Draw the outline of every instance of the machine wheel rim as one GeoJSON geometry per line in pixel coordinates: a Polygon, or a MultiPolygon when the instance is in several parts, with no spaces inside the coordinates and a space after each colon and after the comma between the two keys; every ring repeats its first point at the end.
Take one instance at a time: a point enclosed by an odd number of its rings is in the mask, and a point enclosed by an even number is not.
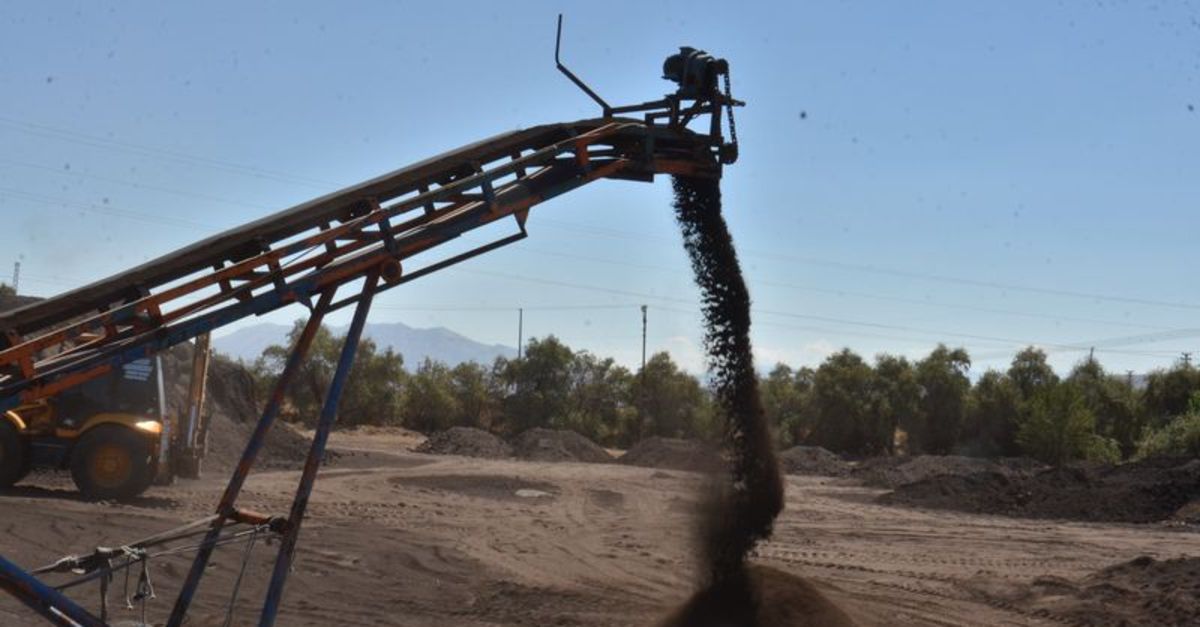
{"type": "Polygon", "coordinates": [[[89,468],[92,479],[97,485],[106,488],[117,488],[129,481],[132,476],[133,460],[128,450],[116,445],[106,444],[98,447],[89,458],[89,468]]]}

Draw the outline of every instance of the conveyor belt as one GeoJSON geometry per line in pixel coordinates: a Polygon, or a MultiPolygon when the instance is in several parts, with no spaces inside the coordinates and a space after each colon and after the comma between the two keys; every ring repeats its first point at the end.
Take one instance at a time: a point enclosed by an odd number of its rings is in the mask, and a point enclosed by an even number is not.
{"type": "Polygon", "coordinates": [[[657,173],[721,174],[714,143],[709,136],[632,119],[606,118],[540,126],[495,136],[313,200],[216,235],[106,279],[0,315],[0,411],[44,397],[103,374],[114,367],[249,315],[259,315],[295,302],[305,303],[321,292],[361,278],[370,268],[381,269],[388,288],[525,237],[524,221],[529,207],[601,177],[649,181],[657,173]],[[515,217],[517,232],[496,242],[416,269],[402,268],[399,262],[451,240],[462,233],[509,216],[515,217]]]}

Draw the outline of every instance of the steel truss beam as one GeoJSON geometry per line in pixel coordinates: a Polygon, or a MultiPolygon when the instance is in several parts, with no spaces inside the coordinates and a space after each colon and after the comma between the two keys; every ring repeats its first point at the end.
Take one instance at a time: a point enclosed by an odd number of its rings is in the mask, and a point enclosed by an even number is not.
{"type": "Polygon", "coordinates": [[[390,259],[395,263],[382,270],[383,290],[447,265],[442,262],[406,273],[399,264],[470,231],[510,216],[515,218],[522,238],[529,207],[601,178],[651,180],[656,173],[720,174],[708,136],[631,121],[609,119],[539,127],[473,146],[323,198],[229,232],[104,281],[0,316],[0,363],[0,412],[47,397],[107,373],[130,360],[170,347],[240,317],[259,315],[295,302],[310,303],[313,294],[361,277],[366,270],[390,259]]]}

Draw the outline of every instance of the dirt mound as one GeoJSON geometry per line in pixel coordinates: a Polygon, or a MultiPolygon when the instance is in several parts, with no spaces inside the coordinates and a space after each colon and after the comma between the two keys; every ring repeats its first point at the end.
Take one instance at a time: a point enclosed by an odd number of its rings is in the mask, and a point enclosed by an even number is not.
{"type": "Polygon", "coordinates": [[[1035,518],[1058,518],[1084,521],[1146,523],[1176,518],[1178,513],[1200,498],[1200,460],[1153,459],[1113,466],[1097,464],[1065,467],[1046,470],[1030,476],[985,472],[968,475],[941,475],[898,487],[892,492],[881,496],[879,501],[888,504],[1035,518]]]}
{"type": "Polygon", "coordinates": [[[1044,470],[1045,466],[1033,460],[1018,458],[989,459],[958,456],[921,455],[916,457],[884,457],[868,459],[852,472],[853,476],[869,486],[893,489],[908,484],[920,482],[937,476],[950,476],[962,478],[977,474],[998,474],[1006,477],[1025,476],[1044,470]]]}
{"type": "MultiPolygon", "coordinates": [[[[205,470],[226,471],[236,466],[260,416],[260,409],[257,404],[253,378],[243,366],[219,355],[214,355],[209,367],[205,411],[210,417],[207,439],[207,456],[204,461],[205,470]]],[[[256,462],[256,468],[296,468],[302,464],[310,449],[310,441],[289,424],[277,420],[270,430],[256,462]]],[[[192,344],[178,345],[162,355],[164,369],[168,412],[174,415],[185,415],[192,360],[192,344]]]]}
{"type": "Polygon", "coordinates": [[[736,625],[838,627],[854,627],[854,621],[810,582],[793,574],[761,565],[753,565],[693,596],[685,605],[677,609],[665,620],[659,623],[657,627],[719,627],[736,625]]]}
{"type": "Polygon", "coordinates": [[[670,438],[652,437],[640,442],[626,452],[618,461],[623,464],[654,468],[661,468],[695,472],[715,472],[724,466],[718,450],[710,445],[696,441],[670,438]]]}
{"type": "Polygon", "coordinates": [[[556,430],[540,428],[532,428],[511,439],[514,455],[521,459],[536,461],[603,463],[613,462],[613,458],[609,453],[588,438],[571,430],[556,430]]]}
{"type": "Polygon", "coordinates": [[[785,473],[790,474],[827,476],[834,477],[843,477],[850,474],[852,466],[837,455],[821,447],[805,446],[796,446],[779,453],[779,460],[785,473]]]}
{"type": "Polygon", "coordinates": [[[494,459],[512,457],[513,453],[511,446],[498,437],[484,430],[468,427],[453,427],[447,430],[434,433],[414,450],[420,453],[442,455],[453,455],[494,459]]]}
{"type": "Polygon", "coordinates": [[[1074,624],[1092,626],[1167,626],[1200,624],[1200,598],[1195,594],[1200,588],[1200,558],[1179,558],[1158,561],[1146,555],[1132,560],[1109,567],[1076,581],[1057,577],[1039,577],[1027,586],[1020,586],[987,595],[1005,603],[1014,605],[1038,615],[1053,617],[1074,624]]]}
{"type": "MultiPolygon", "coordinates": [[[[238,463],[257,422],[241,422],[233,419],[229,414],[215,410],[211,418],[208,439],[208,452],[204,462],[204,470],[223,472],[232,470],[238,463]]],[[[301,467],[310,450],[311,442],[291,425],[278,420],[269,431],[255,464],[255,468],[297,469],[301,467]]]]}

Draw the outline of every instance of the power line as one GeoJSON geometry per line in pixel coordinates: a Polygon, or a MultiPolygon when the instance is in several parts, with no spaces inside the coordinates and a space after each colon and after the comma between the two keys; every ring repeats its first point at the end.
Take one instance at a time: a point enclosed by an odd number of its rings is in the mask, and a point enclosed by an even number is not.
{"type": "Polygon", "coordinates": [[[77,202],[64,199],[60,197],[48,196],[17,189],[0,187],[0,194],[8,195],[23,200],[53,206],[70,207],[86,211],[108,215],[132,220],[199,230],[210,233],[219,228],[214,226],[182,218],[145,213],[111,206],[77,202]]]}
{"type": "Polygon", "coordinates": [[[165,158],[190,165],[201,165],[239,174],[291,183],[297,183],[325,189],[343,185],[310,177],[212,158],[195,155],[171,149],[150,146],[109,138],[99,137],[75,131],[42,124],[26,122],[0,116],[0,123],[13,130],[45,138],[54,139],[104,149],[116,150],[156,158],[165,158]]]}
{"type": "MultiPolygon", "coordinates": [[[[1162,330],[1171,330],[1171,327],[1092,318],[1054,315],[984,307],[868,293],[834,288],[824,288],[756,278],[752,277],[748,279],[750,283],[799,291],[803,291],[910,304],[922,306],[1043,319],[1061,322],[1080,322],[1123,327],[1162,330]]],[[[533,253],[598,263],[603,263],[639,269],[653,270],[682,275],[681,271],[675,268],[588,256],[542,249],[523,244],[516,249],[533,253]]]]}
{"type": "MultiPolygon", "coordinates": [[[[1147,305],[1192,309],[1200,308],[1200,305],[1051,289],[895,270],[814,258],[807,258],[748,249],[746,254],[781,260],[924,280],[945,282],[1000,289],[1147,305]]],[[[1155,336],[1137,336],[1113,340],[1140,343],[1195,336],[1198,331],[1190,329],[1171,330],[1161,327],[1092,319],[1052,316],[945,303],[931,303],[927,301],[767,281],[757,281],[765,285],[931,306],[966,309],[1011,315],[1024,315],[1053,319],[1163,329],[1166,333],[1155,336]]],[[[27,132],[62,135],[59,139],[82,141],[91,145],[168,155],[175,158],[261,175],[280,175],[293,179],[303,179],[293,175],[171,151],[89,136],[43,125],[23,123],[0,117],[0,123],[19,126],[27,132]]],[[[760,313],[841,324],[871,327],[1000,343],[1024,343],[1017,340],[984,335],[938,331],[867,321],[856,321],[759,309],[760,313]]],[[[76,172],[67,172],[53,167],[0,158],[0,162],[50,171],[60,175],[71,175],[207,200],[264,209],[269,207],[220,197],[76,172]]],[[[36,201],[67,205],[132,219],[178,225],[197,226],[195,223],[95,205],[61,202],[19,190],[7,191],[36,201]]],[[[628,239],[659,239],[622,231],[544,219],[552,228],[556,222],[562,227],[628,239]]],[[[606,263],[637,265],[612,260],[592,258],[525,248],[531,252],[579,258],[606,263]]],[[[1075,346],[1057,345],[1066,350],[1078,350],[1075,346]]]]}
{"type": "MultiPolygon", "coordinates": [[[[1065,290],[908,271],[809,257],[800,257],[769,251],[741,249],[742,254],[854,271],[946,283],[1057,296],[1200,311],[1199,304],[1065,290]]],[[[325,188],[339,184],[279,171],[189,154],[174,150],[147,146],[109,138],[103,138],[49,125],[26,122],[0,116],[0,123],[14,130],[98,147],[145,153],[212,167],[243,174],[295,183],[299,182],[325,188]]],[[[546,218],[538,220],[552,227],[586,231],[611,237],[661,241],[666,239],[612,229],[546,218]]],[[[241,201],[213,197],[217,201],[261,208],[261,205],[249,205],[241,201]]],[[[164,191],[189,195],[186,191],[158,188],[164,191]]]]}
{"type": "MultiPolygon", "coordinates": [[[[768,251],[763,251],[750,248],[739,248],[739,254],[783,261],[834,268],[935,282],[940,282],[1011,291],[1017,291],[1057,296],[1190,310],[1200,310],[1200,304],[1091,293],[1014,284],[883,268],[873,266],[809,257],[801,257],[768,251]]],[[[622,239],[635,239],[665,242],[669,238],[659,238],[612,229],[602,228],[541,217],[538,221],[554,228],[587,232],[594,234],[622,239]]]]}
{"type": "MultiPolygon", "coordinates": [[[[497,311],[517,311],[534,309],[547,311],[566,310],[600,310],[623,309],[636,311],[641,306],[633,303],[623,304],[568,305],[552,305],[528,307],[510,306],[482,306],[472,305],[378,306],[382,309],[408,311],[472,312],[489,313],[497,311]]],[[[765,326],[796,331],[843,335],[895,341],[920,342],[932,341],[926,338],[841,329],[832,329],[824,327],[788,324],[759,318],[754,321],[755,326],[765,326]]],[[[653,305],[655,311],[679,314],[699,318],[701,313],[697,310],[659,305],[653,305]]],[[[1137,356],[1158,357],[1177,353],[1168,351],[1108,350],[1107,352],[1137,356]]],[[[1048,352],[1078,352],[1090,349],[1082,344],[1076,345],[1054,345],[1048,352]]],[[[975,359],[980,360],[1012,356],[1011,350],[975,354],[975,359]]],[[[1027,342],[1012,340],[997,341],[995,343],[1029,345],[1040,345],[1035,342],[1027,342]]],[[[576,285],[582,288],[586,286],[576,285]]]]}
{"type": "Polygon", "coordinates": [[[636,309],[640,304],[587,304],[565,305],[513,305],[509,306],[489,305],[387,305],[380,304],[373,305],[373,309],[380,309],[398,311],[466,312],[471,311],[485,312],[514,311],[521,309],[533,311],[594,310],[636,309]]]}
{"type": "MultiPolygon", "coordinates": [[[[375,309],[397,311],[471,312],[488,313],[502,311],[552,311],[629,310],[636,313],[644,305],[636,302],[622,303],[570,304],[534,305],[530,306],[458,304],[396,305],[376,304],[375,309]]],[[[933,340],[927,338],[805,325],[789,324],[758,318],[754,325],[804,332],[843,335],[894,341],[917,342],[935,341],[947,332],[897,327],[901,329],[934,336],[933,340]]],[[[1195,335],[1199,330],[1184,329],[1172,334],[1150,334],[1101,340],[1093,344],[1115,346],[1144,342],[1162,341],[1195,335]]],[[[1077,345],[1052,344],[983,336],[974,336],[969,339],[1007,345],[1037,345],[1049,348],[1050,352],[1077,351],[1087,350],[1082,343],[1077,345]]],[[[588,290],[605,290],[594,286],[491,272],[473,272],[529,282],[547,283],[588,290]]],[[[843,324],[890,327],[867,322],[841,320],[766,310],[756,310],[756,313],[805,319],[818,319],[843,324]]],[[[26,280],[71,286],[83,283],[81,280],[58,276],[25,274],[26,280]]],[[[659,305],[653,305],[656,311],[667,312],[699,318],[699,310],[659,305]]],[[[1158,357],[1177,353],[1169,351],[1140,351],[1111,349],[1106,352],[1142,356],[1158,357]]],[[[643,297],[690,305],[695,303],[686,300],[639,293],[643,297]]],[[[1010,356],[1010,351],[976,354],[978,360],[1010,356]]],[[[465,272],[460,267],[452,271],[465,272]]]]}
{"type": "MultiPolygon", "coordinates": [[[[754,283],[788,289],[926,306],[1046,319],[1065,322],[1080,322],[1137,328],[1166,330],[1170,327],[1098,319],[1041,314],[966,305],[850,291],[840,289],[798,285],[784,282],[756,279],[750,279],[754,283]]],[[[271,207],[203,194],[198,194],[181,190],[62,170],[57,168],[0,158],[0,163],[8,163],[45,170],[61,175],[89,178],[184,196],[267,210],[271,207]]],[[[679,270],[672,268],[552,251],[524,245],[516,249],[532,253],[644,269],[649,269],[680,274],[679,270]]],[[[164,218],[144,213],[99,206],[74,203],[72,206],[122,217],[173,225],[196,226],[201,224],[185,220],[164,218]]],[[[19,190],[5,189],[10,193],[19,194],[38,201],[52,204],[56,202],[52,197],[40,196],[19,190]]]]}
{"type": "Polygon", "coordinates": [[[48,172],[60,176],[94,180],[107,183],[121,185],[141,190],[150,190],[190,198],[265,211],[270,211],[276,208],[271,206],[222,197],[209,194],[161,186],[82,172],[51,166],[26,162],[4,158],[0,158],[0,163],[48,172]]]}
{"type": "MultiPolygon", "coordinates": [[[[847,320],[821,316],[758,309],[759,313],[844,325],[861,326],[918,333],[941,337],[948,336],[1004,344],[1038,344],[1055,347],[1061,350],[1079,350],[1076,346],[1029,342],[1007,338],[982,335],[930,330],[876,322],[847,320]]],[[[198,227],[199,223],[119,210],[115,208],[62,202],[65,204],[124,217],[168,224],[198,227]]],[[[561,285],[610,293],[689,304],[689,301],[620,290],[611,290],[593,286],[495,273],[505,278],[561,285]]],[[[1110,341],[1140,343],[1196,336],[1200,331],[1192,329],[1168,330],[1164,333],[1116,339],[1110,341]]],[[[544,307],[548,310],[593,309],[600,307],[615,309],[626,307],[626,305],[613,305],[599,306],[593,305],[571,306],[557,305],[544,307]]],[[[6,192],[53,204],[58,203],[54,199],[16,190],[0,188],[6,192]]],[[[582,258],[587,260],[626,265],[638,265],[596,258],[565,254],[561,255],[582,258]]],[[[29,277],[33,281],[69,285],[68,281],[58,278],[50,279],[29,277]]],[[[806,330],[828,333],[846,333],[845,329],[838,331],[810,327],[806,330]]],[[[877,335],[885,339],[912,341],[917,338],[877,335]]],[[[382,309],[403,309],[403,307],[379,305],[382,309]]],[[[500,308],[482,306],[479,310],[496,310],[500,308]]],[[[781,283],[785,287],[799,287],[781,283]]],[[[653,268],[664,269],[656,266],[643,266],[653,268]]]]}
{"type": "MultiPolygon", "coordinates": [[[[921,280],[1057,296],[1200,311],[1199,304],[1073,291],[908,271],[809,257],[800,257],[775,252],[741,248],[742,254],[812,265],[921,280]]],[[[293,182],[303,182],[324,187],[335,184],[293,174],[193,155],[168,149],[156,148],[113,139],[102,138],[48,125],[18,121],[10,118],[0,117],[0,123],[16,130],[68,141],[84,142],[88,145],[148,153],[251,175],[293,182]]],[[[539,222],[555,228],[583,231],[617,238],[662,241],[668,239],[614,229],[579,224],[548,218],[539,218],[539,222]]],[[[203,194],[90,175],[77,175],[176,194],[270,211],[271,207],[203,194]]],[[[4,159],[0,161],[65,174],[57,168],[4,159]]],[[[1123,324],[1109,321],[1077,320],[1108,324],[1123,324]]],[[[863,296],[895,301],[897,297],[863,296]]],[[[904,302],[921,303],[915,299],[904,299],[904,302]]],[[[1031,315],[1012,312],[1008,313],[1018,315],[1031,315]]]]}
{"type": "MultiPolygon", "coordinates": [[[[761,284],[788,289],[843,295],[926,306],[963,309],[1008,315],[1018,315],[1062,321],[1069,321],[1166,330],[1170,328],[1154,325],[1142,325],[1106,320],[1037,314],[948,303],[935,303],[921,300],[848,291],[839,289],[797,285],[783,282],[764,280],[751,280],[761,284]]],[[[71,206],[89,211],[149,222],[209,230],[217,228],[188,220],[148,214],[106,206],[61,201],[54,198],[8,188],[0,188],[4,192],[38,202],[71,206]]],[[[656,270],[681,274],[678,270],[658,266],[552,251],[526,246],[517,249],[533,253],[636,268],[656,270]]],[[[179,191],[165,188],[152,188],[164,191],[179,191]]],[[[1,158],[0,162],[9,161],[1,158]]]]}
{"type": "MultiPolygon", "coordinates": [[[[1196,336],[1200,336],[1200,329],[1180,329],[1171,334],[1151,334],[1140,336],[1128,336],[1078,344],[1069,344],[1033,341],[1003,337],[925,329],[869,321],[840,319],[831,317],[754,308],[756,313],[790,318],[887,330],[894,330],[925,334],[940,338],[951,337],[1011,345],[1034,345],[1052,347],[1063,350],[1086,350],[1091,346],[1100,346],[1112,341],[1117,346],[1196,336]]],[[[645,298],[665,302],[694,305],[690,300],[550,279],[527,277],[492,271],[456,268],[457,272],[549,285],[594,291],[637,298],[645,298]]],[[[1120,353],[1124,351],[1105,347],[1106,352],[1120,353]]]]}

